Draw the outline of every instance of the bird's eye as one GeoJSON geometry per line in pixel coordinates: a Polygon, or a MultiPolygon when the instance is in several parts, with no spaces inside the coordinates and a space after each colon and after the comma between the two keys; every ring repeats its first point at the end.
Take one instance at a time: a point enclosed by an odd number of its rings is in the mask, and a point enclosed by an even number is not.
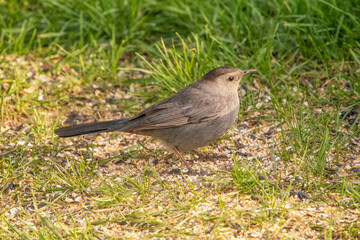
{"type": "Polygon", "coordinates": [[[232,77],[231,75],[228,79],[229,81],[233,81],[234,79],[233,75],[232,77]]]}

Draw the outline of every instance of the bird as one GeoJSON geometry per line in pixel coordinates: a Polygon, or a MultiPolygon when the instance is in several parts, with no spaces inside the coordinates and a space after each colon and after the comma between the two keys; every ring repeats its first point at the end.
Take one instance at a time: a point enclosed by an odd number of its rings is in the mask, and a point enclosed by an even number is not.
{"type": "Polygon", "coordinates": [[[183,88],[171,96],[152,105],[133,117],[68,126],[56,129],[55,132],[59,137],[70,137],[93,133],[118,131],[150,136],[157,138],[165,148],[173,151],[187,168],[190,173],[195,172],[187,162],[182,153],[207,145],[221,137],[233,125],[237,118],[240,105],[238,91],[238,87],[242,78],[246,75],[256,71],[255,69],[243,70],[232,67],[225,66],[213,69],[204,75],[197,81],[183,88]]]}

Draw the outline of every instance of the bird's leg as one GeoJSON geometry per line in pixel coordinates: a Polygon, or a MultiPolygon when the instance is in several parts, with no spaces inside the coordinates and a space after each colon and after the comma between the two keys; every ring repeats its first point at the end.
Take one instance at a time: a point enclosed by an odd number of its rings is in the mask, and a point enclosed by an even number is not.
{"type": "Polygon", "coordinates": [[[187,162],[183,155],[175,148],[172,149],[179,158],[185,165],[188,169],[188,172],[191,173],[196,173],[187,162]]]}

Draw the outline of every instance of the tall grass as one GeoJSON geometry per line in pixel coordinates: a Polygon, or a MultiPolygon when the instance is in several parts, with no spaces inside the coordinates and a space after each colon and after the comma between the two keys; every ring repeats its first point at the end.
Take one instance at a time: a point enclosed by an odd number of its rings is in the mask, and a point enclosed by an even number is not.
{"type": "Polygon", "coordinates": [[[125,41],[128,48],[143,52],[148,45],[162,37],[168,41],[174,38],[176,31],[185,38],[196,32],[202,40],[208,39],[209,33],[237,54],[249,57],[258,62],[265,70],[269,70],[269,61],[274,55],[278,59],[289,59],[296,53],[297,58],[316,59],[325,63],[332,59],[341,59],[352,60],[359,57],[358,44],[360,32],[359,21],[360,11],[356,0],[343,1],[339,0],[318,1],[302,0],[273,0],[267,1],[257,0],[193,1],[186,0],[182,1],[171,0],[166,2],[155,0],[136,0],[132,1],[122,0],[118,1],[106,0],[101,1],[91,0],[84,1],[40,0],[36,1],[2,1],[0,11],[0,24],[2,48],[9,50],[22,51],[21,45],[32,47],[45,46],[56,44],[71,46],[75,44],[81,46],[91,44],[91,40],[110,41],[115,31],[117,42],[125,41]]]}

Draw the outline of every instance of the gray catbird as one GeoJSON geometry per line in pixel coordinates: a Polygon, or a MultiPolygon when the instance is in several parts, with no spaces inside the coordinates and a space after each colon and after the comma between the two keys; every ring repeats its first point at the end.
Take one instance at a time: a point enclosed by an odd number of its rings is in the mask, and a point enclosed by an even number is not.
{"type": "Polygon", "coordinates": [[[216,140],[224,134],[236,120],[239,108],[239,102],[238,89],[239,83],[243,76],[255,71],[254,69],[246,70],[242,70],[231,67],[220,67],[212,70],[203,76],[196,82],[182,89],[170,97],[159,102],[147,108],[137,115],[133,117],[107,121],[83,124],[59,128],[54,131],[59,137],[69,137],[91,133],[119,131],[151,136],[155,137],[160,140],[165,147],[175,152],[177,155],[187,167],[190,173],[194,171],[186,161],[181,152],[192,150],[210,143],[216,140]]]}

